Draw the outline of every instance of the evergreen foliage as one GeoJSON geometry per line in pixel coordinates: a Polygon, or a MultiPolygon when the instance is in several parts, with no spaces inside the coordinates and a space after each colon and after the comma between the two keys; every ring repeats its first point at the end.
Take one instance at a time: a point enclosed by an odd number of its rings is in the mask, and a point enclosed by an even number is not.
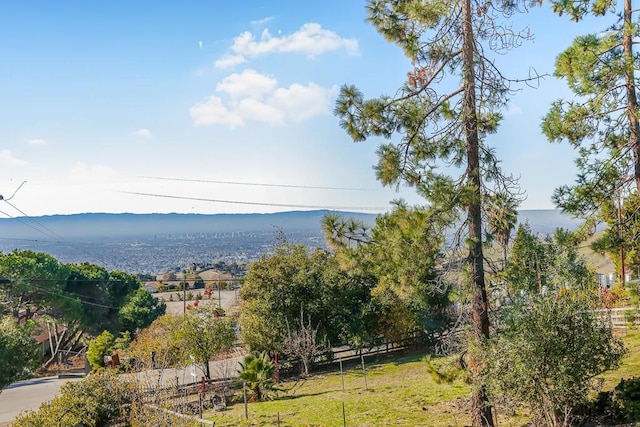
{"type": "Polygon", "coordinates": [[[597,376],[606,371],[616,368],[625,352],[623,342],[613,336],[611,325],[594,311],[594,300],[576,292],[566,291],[544,297],[535,297],[520,303],[515,303],[501,310],[497,324],[498,331],[484,348],[487,364],[485,375],[496,396],[507,397],[513,404],[530,409],[536,425],[555,426],[572,425],[577,407],[587,402],[589,395],[595,388],[597,376]]]}

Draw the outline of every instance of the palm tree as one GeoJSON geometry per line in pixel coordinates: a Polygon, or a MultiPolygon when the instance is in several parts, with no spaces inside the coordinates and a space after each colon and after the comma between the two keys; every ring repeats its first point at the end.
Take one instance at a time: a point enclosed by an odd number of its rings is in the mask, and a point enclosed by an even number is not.
{"type": "Polygon", "coordinates": [[[512,232],[515,228],[517,221],[517,208],[519,204],[518,200],[507,192],[500,192],[489,197],[487,206],[489,207],[487,220],[488,229],[498,243],[502,247],[503,253],[503,271],[507,264],[507,251],[512,232]]]}
{"type": "Polygon", "coordinates": [[[241,379],[245,382],[247,387],[252,393],[254,399],[259,401],[269,397],[269,392],[276,389],[275,385],[276,383],[273,377],[275,372],[276,366],[270,359],[266,351],[259,353],[251,353],[245,356],[242,362],[238,362],[241,368],[238,372],[241,379]]]}

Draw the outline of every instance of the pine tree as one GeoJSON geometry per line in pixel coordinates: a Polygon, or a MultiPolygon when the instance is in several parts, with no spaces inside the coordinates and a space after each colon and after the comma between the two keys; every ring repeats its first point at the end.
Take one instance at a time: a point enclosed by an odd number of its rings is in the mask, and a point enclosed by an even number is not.
{"type": "MultiPolygon", "coordinates": [[[[485,136],[495,131],[501,117],[499,111],[505,104],[512,82],[506,79],[488,56],[494,52],[504,52],[529,35],[528,31],[518,32],[511,29],[507,38],[502,31],[511,25],[499,26],[498,17],[509,16],[526,3],[514,1],[426,0],[372,0],[367,4],[368,21],[389,41],[401,47],[414,66],[408,74],[408,80],[395,97],[383,96],[368,101],[355,86],[343,86],[335,110],[343,127],[355,141],[363,141],[369,137],[400,138],[397,142],[383,144],[378,151],[377,178],[385,185],[393,186],[403,182],[413,186],[437,209],[446,212],[456,211],[466,218],[467,270],[473,297],[471,313],[474,333],[478,344],[489,337],[488,307],[484,273],[482,243],[483,201],[486,195],[500,190],[511,189],[514,182],[500,172],[494,151],[485,144],[485,136]],[[463,171],[457,178],[440,169],[449,167],[463,171]]],[[[480,383],[473,387],[473,425],[493,425],[493,419],[485,388],[480,383]]],[[[482,369],[482,361],[478,360],[470,364],[476,373],[482,369]]]]}
{"type": "MultiPolygon", "coordinates": [[[[556,100],[543,121],[542,128],[549,141],[556,142],[567,140],[578,152],[577,164],[578,174],[575,185],[558,187],[553,197],[555,203],[565,211],[584,216],[597,214],[600,205],[629,184],[635,185],[637,193],[640,188],[640,127],[638,120],[637,77],[635,73],[639,64],[638,55],[633,51],[634,40],[639,34],[639,28],[631,0],[624,0],[621,13],[617,16],[614,24],[600,32],[577,37],[569,47],[556,58],[555,75],[566,80],[576,98],[572,100],[556,100]]],[[[577,22],[588,15],[603,16],[616,13],[614,0],[553,0],[553,10],[560,15],[567,14],[577,22]]]]}

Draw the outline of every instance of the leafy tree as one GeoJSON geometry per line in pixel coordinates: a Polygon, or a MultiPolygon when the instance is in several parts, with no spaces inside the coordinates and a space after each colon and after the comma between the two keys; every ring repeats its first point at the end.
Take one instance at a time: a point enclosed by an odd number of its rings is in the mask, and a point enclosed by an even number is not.
{"type": "Polygon", "coordinates": [[[500,311],[500,319],[497,323],[498,331],[488,343],[486,347],[488,365],[485,373],[496,395],[508,397],[516,405],[530,409],[536,425],[563,426],[572,424],[574,410],[587,399],[596,382],[596,377],[606,371],[617,367],[625,351],[622,341],[614,337],[610,324],[601,318],[593,309],[592,301],[574,292],[564,292],[557,295],[534,298],[528,303],[511,305],[500,311]]]}
{"type": "Polygon", "coordinates": [[[109,297],[109,300],[112,306],[120,307],[128,301],[141,287],[141,282],[136,275],[120,271],[111,271],[109,273],[107,286],[105,290],[109,297]]]}
{"type": "MultiPolygon", "coordinates": [[[[141,284],[135,276],[121,272],[109,272],[102,267],[88,263],[76,264],[62,264],[48,254],[16,250],[8,254],[0,254],[0,308],[4,313],[11,314],[15,319],[27,320],[38,314],[38,322],[49,335],[49,354],[43,365],[45,368],[56,361],[59,352],[67,352],[78,346],[85,336],[93,336],[104,330],[117,334],[121,330],[119,310],[134,294],[141,284]]],[[[134,312],[143,308],[137,304],[144,303],[138,294],[124,311],[125,319],[131,324],[134,315],[137,322],[150,322],[149,318],[142,318],[142,311],[134,312]]],[[[161,307],[151,304],[150,306],[155,315],[161,312],[161,307]]]]}
{"type": "Polygon", "coordinates": [[[68,309],[79,310],[77,303],[65,297],[64,291],[67,274],[66,268],[50,255],[27,250],[23,251],[17,249],[9,253],[0,255],[0,277],[5,282],[1,284],[3,307],[6,313],[10,314],[17,319],[29,319],[46,309],[68,309]]]}
{"type": "Polygon", "coordinates": [[[410,208],[404,202],[396,201],[392,212],[378,216],[374,227],[370,230],[359,221],[330,214],[322,220],[326,239],[334,250],[344,269],[371,276],[377,281],[372,291],[371,309],[380,317],[375,333],[391,341],[405,337],[408,331],[420,329],[425,331],[442,319],[441,312],[447,306],[450,287],[436,272],[436,265],[441,255],[440,251],[444,241],[444,228],[452,219],[437,212],[418,207],[410,208]]]}
{"type": "Polygon", "coordinates": [[[7,282],[2,284],[3,305],[13,317],[20,320],[32,319],[37,313],[40,317],[40,322],[49,334],[50,356],[43,366],[45,367],[54,362],[60,349],[68,348],[71,343],[78,342],[82,335],[81,326],[85,318],[85,314],[82,302],[78,296],[67,291],[67,279],[70,273],[68,267],[60,263],[50,255],[43,253],[37,253],[29,250],[23,251],[15,250],[7,254],[0,254],[0,276],[7,282]]]}
{"type": "MultiPolygon", "coordinates": [[[[508,16],[528,2],[510,1],[473,1],[415,0],[394,1],[372,0],[367,4],[368,20],[385,38],[401,47],[413,66],[406,85],[400,88],[396,97],[383,96],[367,101],[355,86],[343,86],[335,109],[343,127],[355,141],[362,141],[370,137],[398,138],[398,143],[385,143],[378,150],[377,178],[385,185],[396,185],[403,182],[413,186],[440,212],[455,212],[466,216],[469,287],[473,293],[472,314],[474,332],[478,342],[489,337],[488,305],[484,273],[482,242],[482,213],[484,196],[492,192],[511,188],[512,182],[500,172],[494,151],[484,143],[485,136],[495,131],[509,91],[509,83],[489,56],[496,52],[503,53],[528,35],[513,29],[510,23],[497,22],[498,17],[508,16]],[[455,178],[440,170],[442,166],[452,166],[462,174],[455,178]],[[504,27],[510,30],[506,37],[504,27]]],[[[476,385],[473,395],[473,425],[493,425],[493,418],[482,385],[476,385]]],[[[470,367],[477,371],[482,361],[474,361],[470,367]]]]}
{"type": "Polygon", "coordinates": [[[127,352],[128,356],[134,359],[135,365],[149,369],[156,367],[162,369],[177,366],[188,359],[188,356],[185,352],[181,331],[183,316],[178,316],[166,314],[153,321],[149,327],[142,329],[131,343],[127,352]]]}
{"type": "Polygon", "coordinates": [[[28,372],[38,366],[41,359],[39,352],[39,347],[31,335],[35,327],[34,321],[28,321],[26,325],[22,326],[13,318],[7,316],[0,318],[0,360],[3,360],[0,364],[0,391],[13,382],[24,378],[28,372]]]}
{"type": "Polygon", "coordinates": [[[570,287],[584,294],[597,295],[597,289],[594,273],[588,266],[585,260],[578,252],[578,246],[581,240],[577,234],[560,228],[556,229],[553,235],[542,240],[532,233],[528,224],[521,224],[518,228],[512,249],[512,253],[505,273],[508,291],[516,296],[523,293],[528,296],[535,295],[541,295],[544,291],[555,292],[570,287]]]}
{"type": "Polygon", "coordinates": [[[233,325],[233,319],[225,317],[219,317],[215,315],[215,308],[208,307],[191,310],[185,317],[179,331],[179,336],[182,341],[183,353],[193,357],[196,362],[202,365],[207,379],[211,379],[209,362],[214,356],[219,355],[231,349],[235,341],[236,337],[233,325]]]}
{"type": "Polygon", "coordinates": [[[104,361],[104,356],[110,355],[115,345],[115,337],[108,331],[104,331],[90,342],[87,353],[87,359],[93,368],[94,370],[105,366],[104,361]]]}
{"type": "MultiPolygon", "coordinates": [[[[599,205],[629,182],[635,183],[636,192],[640,191],[640,129],[638,121],[637,77],[635,71],[639,66],[639,57],[634,51],[634,39],[638,37],[640,28],[633,14],[638,11],[633,9],[631,0],[625,0],[614,22],[606,31],[577,37],[572,44],[556,58],[555,76],[566,79],[569,87],[576,96],[574,100],[559,100],[554,103],[542,123],[542,130],[551,142],[568,141],[579,153],[577,160],[578,175],[574,186],[563,186],[556,189],[553,198],[556,204],[566,211],[581,215],[597,212],[599,205]]],[[[552,0],[553,10],[560,15],[567,14],[576,22],[590,14],[600,16],[615,12],[615,7],[621,3],[610,0],[552,0]]]]}
{"type": "Polygon", "coordinates": [[[120,321],[122,325],[122,329],[133,333],[137,330],[146,328],[157,318],[166,313],[166,304],[159,301],[158,298],[152,296],[149,292],[144,289],[137,289],[134,293],[119,310],[120,321]]]}
{"type": "Polygon", "coordinates": [[[286,244],[277,248],[273,254],[265,255],[259,260],[251,264],[241,294],[243,302],[241,314],[242,342],[254,351],[282,351],[282,343],[287,331],[287,324],[292,325],[298,321],[300,310],[318,322],[318,333],[334,343],[351,341],[365,329],[364,324],[371,320],[371,316],[360,317],[371,298],[370,291],[372,284],[368,277],[360,275],[356,272],[351,274],[341,270],[335,256],[326,250],[316,249],[312,251],[301,245],[286,244]]]}
{"type": "Polygon", "coordinates": [[[267,352],[260,353],[254,352],[246,355],[243,360],[239,364],[240,368],[238,372],[241,379],[245,382],[247,387],[252,394],[255,400],[260,401],[271,396],[271,392],[276,389],[276,384],[273,378],[276,368],[275,364],[271,362],[267,352]]]}
{"type": "Polygon", "coordinates": [[[79,264],[68,264],[64,266],[66,274],[65,285],[63,295],[66,306],[55,310],[50,310],[45,318],[50,336],[50,344],[51,355],[43,366],[47,366],[55,361],[57,354],[61,351],[68,351],[76,347],[86,335],[94,336],[106,330],[114,334],[118,333],[121,327],[118,314],[119,307],[130,297],[133,290],[139,288],[139,282],[134,275],[120,272],[109,272],[104,268],[87,262],[79,264]]]}
{"type": "Polygon", "coordinates": [[[551,288],[555,290],[565,289],[569,288],[584,295],[592,297],[598,295],[598,284],[595,278],[595,272],[587,263],[584,257],[579,253],[578,249],[582,239],[578,232],[572,232],[561,228],[557,228],[554,233],[551,246],[553,261],[551,267],[549,284],[551,288]]]}
{"type": "Polygon", "coordinates": [[[547,276],[549,261],[549,253],[545,247],[545,243],[532,233],[529,223],[519,224],[511,251],[511,256],[505,272],[505,277],[507,281],[507,290],[510,295],[517,294],[521,292],[528,294],[540,294],[547,284],[547,276]]]}

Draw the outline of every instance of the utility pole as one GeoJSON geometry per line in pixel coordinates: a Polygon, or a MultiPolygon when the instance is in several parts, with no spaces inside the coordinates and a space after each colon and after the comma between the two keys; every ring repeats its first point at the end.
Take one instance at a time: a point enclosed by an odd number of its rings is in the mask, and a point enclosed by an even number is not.
{"type": "Polygon", "coordinates": [[[186,315],[186,289],[187,285],[186,278],[186,270],[183,269],[182,272],[182,278],[183,296],[183,316],[186,315]]]}
{"type": "Polygon", "coordinates": [[[623,236],[622,213],[622,201],[621,190],[618,195],[617,207],[618,221],[618,233],[620,248],[619,247],[620,267],[620,276],[621,274],[620,282],[622,287],[624,288],[626,284],[625,258],[625,254],[623,236]]]}
{"type": "Polygon", "coordinates": [[[217,276],[218,292],[219,302],[219,306],[222,310],[221,297],[220,280],[220,273],[218,272],[216,272],[217,276]]]}

